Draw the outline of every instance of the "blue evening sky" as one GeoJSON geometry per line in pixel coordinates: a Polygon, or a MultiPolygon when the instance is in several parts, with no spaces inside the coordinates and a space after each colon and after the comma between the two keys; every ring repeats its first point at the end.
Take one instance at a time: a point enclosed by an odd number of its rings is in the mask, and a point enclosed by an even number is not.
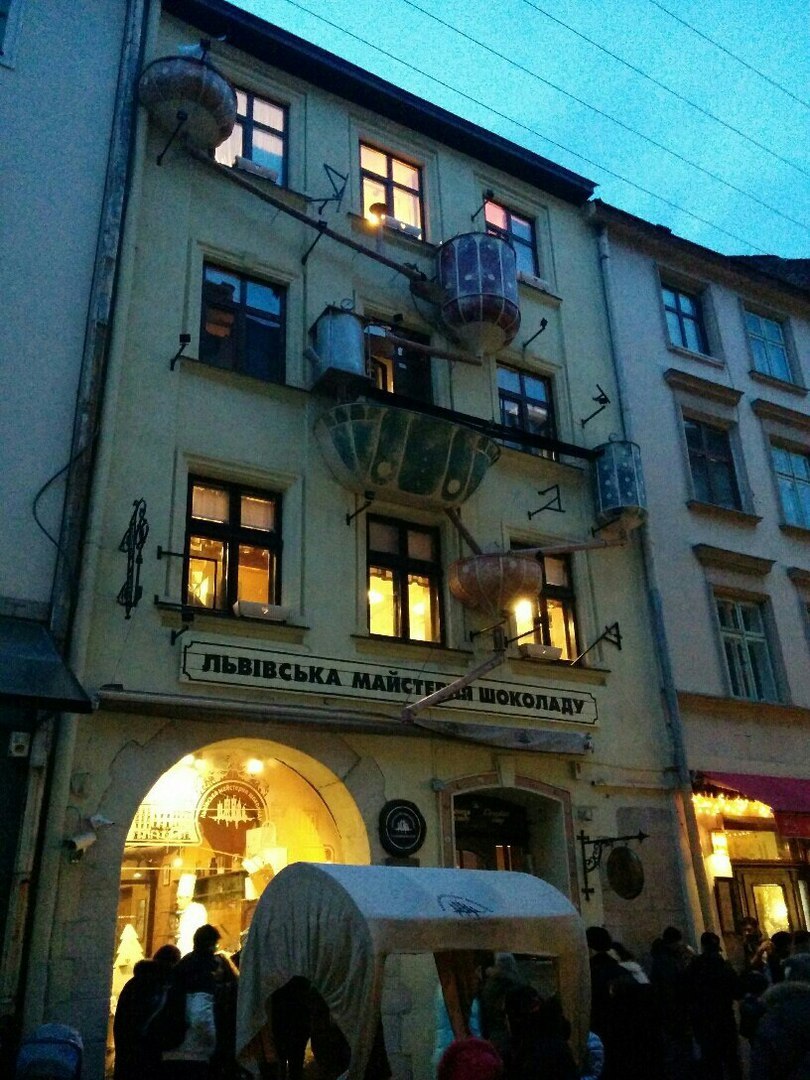
{"type": "Polygon", "coordinates": [[[418,95],[534,151],[598,183],[597,197],[705,246],[730,254],[772,254],[791,257],[810,257],[810,3],[801,0],[384,0],[235,0],[242,7],[418,95]]]}

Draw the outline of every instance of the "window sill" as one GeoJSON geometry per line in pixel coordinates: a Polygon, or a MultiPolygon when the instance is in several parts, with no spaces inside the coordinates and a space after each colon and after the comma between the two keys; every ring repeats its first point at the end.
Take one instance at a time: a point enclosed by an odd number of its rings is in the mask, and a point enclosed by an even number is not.
{"type": "Polygon", "coordinates": [[[351,637],[358,652],[372,655],[389,656],[393,653],[406,659],[412,659],[424,662],[429,652],[437,662],[468,663],[472,654],[472,650],[455,649],[438,643],[410,641],[380,635],[352,634],[351,637]]]}
{"type": "Polygon", "coordinates": [[[350,211],[347,214],[353,231],[367,238],[377,238],[382,237],[385,243],[393,243],[412,253],[418,253],[432,258],[438,249],[438,245],[429,242],[425,239],[414,237],[390,227],[384,226],[380,227],[372,224],[363,216],[350,211]]]}
{"type": "Polygon", "coordinates": [[[711,518],[733,522],[742,526],[754,527],[761,521],[762,517],[746,511],[704,502],[699,500],[691,499],[686,502],[687,507],[692,511],[711,518]]]}
{"type": "Polygon", "coordinates": [[[803,526],[785,522],[781,522],[779,526],[780,530],[786,535],[798,539],[807,541],[810,540],[810,527],[803,526]]]}
{"type": "Polygon", "coordinates": [[[566,682],[604,686],[607,682],[612,669],[597,667],[573,666],[566,660],[546,660],[534,658],[510,657],[508,661],[510,670],[515,674],[523,678],[537,678],[539,668],[556,682],[566,682]]]}
{"type": "Polygon", "coordinates": [[[748,374],[752,380],[765,384],[792,394],[797,396],[804,397],[809,393],[807,388],[796,383],[772,376],[756,369],[751,369],[748,374]]]}
{"type": "Polygon", "coordinates": [[[267,639],[298,644],[303,643],[310,628],[308,626],[233,615],[225,612],[216,612],[183,606],[174,602],[155,597],[155,607],[160,611],[162,623],[170,627],[185,623],[204,630],[230,636],[267,639]]]}
{"type": "Polygon", "coordinates": [[[725,361],[717,357],[687,349],[681,346],[668,342],[668,350],[680,356],[712,367],[721,369],[725,367],[725,361]]]}
{"type": "Polygon", "coordinates": [[[289,383],[263,378],[230,368],[220,367],[195,357],[187,356],[182,356],[176,366],[182,371],[223,382],[233,383],[233,380],[248,380],[253,388],[258,391],[262,388],[268,393],[273,395],[278,394],[289,395],[291,401],[303,394],[310,394],[306,388],[293,385],[289,383]]]}
{"type": "Polygon", "coordinates": [[[551,457],[543,456],[543,452],[534,453],[529,450],[523,449],[519,450],[499,442],[502,453],[496,465],[503,463],[515,468],[522,472],[532,473],[535,477],[539,474],[545,476],[558,476],[570,479],[573,474],[584,475],[585,463],[563,461],[551,457]]]}
{"type": "Polygon", "coordinates": [[[531,293],[538,294],[545,301],[555,308],[558,308],[563,302],[562,298],[551,290],[549,283],[537,276],[528,274],[524,271],[519,271],[517,276],[519,285],[523,287],[531,293]]]}

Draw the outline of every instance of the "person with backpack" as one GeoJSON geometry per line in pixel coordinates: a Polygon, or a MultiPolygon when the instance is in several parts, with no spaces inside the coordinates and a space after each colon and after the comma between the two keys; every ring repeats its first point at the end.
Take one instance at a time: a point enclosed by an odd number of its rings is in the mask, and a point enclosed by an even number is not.
{"type": "Polygon", "coordinates": [[[235,999],[236,971],[226,958],[215,951],[221,934],[215,927],[206,923],[194,932],[192,951],[182,958],[173,970],[164,1006],[166,1019],[160,1075],[163,1080],[214,1080],[214,1064],[228,1058],[229,1048],[223,1044],[228,1040],[227,1023],[222,1017],[218,1003],[232,994],[235,999]],[[175,1046],[166,1045],[175,1041],[175,1046]]]}
{"type": "Polygon", "coordinates": [[[167,944],[160,947],[154,954],[151,960],[141,960],[135,964],[132,978],[124,985],[117,1001],[113,1023],[113,1036],[115,1051],[114,1080],[140,1080],[145,1075],[155,1075],[160,1064],[160,1051],[152,1047],[144,1038],[144,1025],[162,1002],[173,968],[180,959],[180,951],[174,944],[167,944]]]}

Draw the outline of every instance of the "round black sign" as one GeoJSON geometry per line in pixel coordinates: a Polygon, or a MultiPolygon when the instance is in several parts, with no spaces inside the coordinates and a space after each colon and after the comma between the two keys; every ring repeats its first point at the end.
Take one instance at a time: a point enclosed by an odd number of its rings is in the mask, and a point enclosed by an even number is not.
{"type": "Polygon", "coordinates": [[[384,805],[379,815],[379,833],[382,846],[390,855],[402,857],[410,856],[420,849],[424,842],[426,831],[426,821],[415,803],[403,800],[391,800],[384,805]]]}
{"type": "Polygon", "coordinates": [[[621,846],[613,849],[608,858],[606,866],[606,872],[608,881],[613,890],[622,898],[628,900],[635,899],[642,892],[644,885],[644,870],[639,856],[627,846],[621,846]]]}

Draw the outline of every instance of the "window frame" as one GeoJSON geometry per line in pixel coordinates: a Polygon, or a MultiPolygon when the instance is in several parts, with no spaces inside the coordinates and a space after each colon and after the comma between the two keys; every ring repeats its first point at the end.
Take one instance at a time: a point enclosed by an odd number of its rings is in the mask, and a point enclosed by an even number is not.
{"type": "Polygon", "coordinates": [[[799,386],[787,320],[743,302],[742,304],[743,326],[752,367],[752,373],[781,382],[799,386]],[[781,348],[784,355],[786,375],[777,374],[768,367],[761,367],[757,362],[757,353],[754,347],[754,340],[761,341],[766,354],[770,343],[765,335],[753,332],[748,323],[749,317],[778,326],[781,340],[781,348]]]}
{"type": "Polygon", "coordinates": [[[732,434],[732,426],[716,418],[709,419],[702,415],[697,415],[691,410],[681,409],[682,432],[689,472],[689,480],[692,496],[698,502],[723,509],[745,512],[746,502],[732,434]],[[712,473],[710,465],[727,462],[729,467],[731,484],[737,500],[731,505],[720,501],[713,494],[711,481],[712,473]],[[709,450],[706,444],[705,428],[721,433],[724,437],[728,453],[728,457],[721,457],[709,450]],[[705,474],[709,485],[709,498],[704,498],[698,490],[693,459],[696,457],[706,462],[705,474]],[[698,425],[701,431],[701,447],[697,449],[690,446],[687,430],[687,424],[698,425]]]}
{"type": "Polygon", "coordinates": [[[23,4],[23,0],[5,0],[0,5],[0,66],[14,67],[16,56],[16,49],[23,4]]]}
{"type": "MultiPolygon", "coordinates": [[[[503,426],[553,439],[558,438],[554,397],[554,380],[550,375],[499,363],[495,367],[495,377],[497,393],[499,422],[503,426]],[[544,405],[547,410],[547,419],[542,432],[532,432],[528,420],[528,408],[533,405],[544,405]],[[545,400],[532,397],[526,393],[525,382],[526,378],[538,380],[545,384],[548,396],[545,400]],[[500,371],[507,371],[517,375],[520,382],[520,393],[500,386],[500,371]],[[521,421],[520,425],[509,424],[504,413],[504,404],[507,400],[518,406],[518,414],[521,421]]],[[[528,446],[503,440],[503,445],[509,448],[554,460],[560,456],[554,451],[528,446]]]]}
{"type": "Polygon", "coordinates": [[[366,611],[366,627],[370,636],[376,639],[431,646],[444,645],[446,638],[446,628],[443,591],[444,579],[440,528],[385,515],[366,514],[366,566],[365,581],[366,611]],[[414,638],[409,635],[410,625],[410,615],[407,603],[402,601],[407,595],[407,581],[409,574],[428,578],[435,620],[438,624],[438,633],[431,639],[414,638]],[[372,567],[392,572],[395,613],[395,623],[400,632],[396,634],[382,634],[371,631],[370,581],[372,567]],[[370,534],[372,521],[396,528],[398,533],[398,551],[397,555],[372,548],[370,534]],[[423,533],[431,536],[436,557],[433,563],[409,557],[407,548],[409,531],[423,533]]]}
{"type": "MultiPolygon", "coordinates": [[[[242,134],[242,153],[238,155],[259,165],[253,155],[254,130],[265,132],[279,139],[282,145],[281,158],[281,168],[274,183],[284,188],[288,185],[289,169],[289,105],[272,99],[247,88],[237,86],[237,111],[235,128],[240,127],[242,134]],[[255,104],[257,100],[263,104],[282,111],[284,127],[280,130],[254,119],[255,104]],[[247,102],[244,114],[239,111],[238,94],[243,94],[247,102]]],[[[234,162],[220,161],[217,153],[220,148],[216,148],[212,153],[218,163],[234,168],[234,162]]]]}
{"type": "Polygon", "coordinates": [[[282,592],[282,494],[251,485],[213,479],[196,473],[188,476],[183,559],[182,606],[194,611],[216,615],[234,616],[233,605],[238,599],[239,544],[269,549],[273,563],[272,574],[273,594],[268,600],[268,605],[279,605],[282,592]],[[221,542],[226,553],[226,577],[222,607],[191,603],[189,581],[191,559],[195,557],[191,553],[191,541],[194,536],[221,542]],[[195,486],[212,488],[226,492],[228,498],[229,520],[224,523],[193,517],[193,494],[195,486]],[[273,528],[270,532],[241,525],[241,500],[243,496],[260,498],[273,504],[273,528]],[[234,525],[234,512],[240,522],[234,525]]]}
{"type": "Polygon", "coordinates": [[[712,593],[714,616],[727,685],[731,696],[736,700],[744,700],[758,702],[777,702],[781,700],[780,686],[768,600],[739,595],[722,589],[713,588],[712,593]],[[756,610],[761,626],[760,632],[746,628],[741,617],[737,619],[738,627],[724,627],[720,612],[720,605],[730,605],[739,616],[744,609],[756,610]],[[754,671],[755,665],[751,659],[751,645],[763,645],[772,695],[769,697],[760,673],[759,679],[754,671]],[[733,671],[729,661],[728,645],[738,644],[745,652],[741,670],[733,671]],[[735,681],[737,686],[750,691],[746,693],[735,692],[735,681]],[[763,693],[756,692],[757,681],[763,686],[763,693]],[[747,658],[749,670],[747,674],[745,670],[747,658]]]}
{"type": "Polygon", "coordinates": [[[670,346],[703,356],[711,356],[706,323],[705,291],[680,284],[666,277],[660,277],[659,294],[663,312],[666,331],[670,346]],[[686,322],[694,324],[698,348],[694,348],[688,344],[688,337],[683,328],[686,322]],[[674,340],[668,316],[670,312],[678,321],[680,340],[674,340]],[[682,311],[681,298],[691,300],[696,310],[695,316],[682,311]],[[664,292],[673,293],[676,302],[674,307],[668,305],[664,292]]]}
{"type": "MultiPolygon", "coordinates": [[[[561,585],[549,584],[546,569],[546,559],[540,555],[538,559],[543,571],[543,587],[532,600],[535,631],[531,637],[528,633],[521,636],[518,644],[533,643],[560,648],[560,643],[552,639],[548,600],[557,601],[562,607],[565,632],[565,643],[562,649],[560,659],[572,662],[578,658],[580,637],[572,557],[568,554],[548,556],[557,560],[563,564],[567,584],[561,585]]],[[[510,549],[516,552],[530,545],[516,542],[512,542],[510,549]]]]}
{"type": "Polygon", "coordinates": [[[365,186],[366,180],[382,185],[385,192],[386,216],[405,225],[418,229],[418,240],[426,240],[426,221],[424,201],[424,170],[422,165],[409,160],[360,137],[358,152],[360,176],[360,200],[363,217],[367,212],[365,194],[365,186]],[[419,215],[418,223],[404,221],[396,216],[394,196],[395,190],[400,190],[416,197],[419,215]],[[363,148],[385,156],[387,176],[376,173],[362,164],[362,157],[363,148]],[[393,174],[394,163],[416,171],[419,185],[416,189],[410,188],[394,179],[393,174]]]}
{"type": "Polygon", "coordinates": [[[810,530],[810,495],[808,496],[807,509],[803,516],[805,520],[795,521],[789,518],[783,493],[782,479],[790,482],[800,509],[800,518],[804,504],[800,496],[801,488],[797,485],[805,484],[810,494],[810,450],[806,447],[800,447],[777,438],[769,437],[768,441],[770,453],[771,466],[775,482],[782,524],[791,528],[810,530]],[[792,457],[804,459],[808,464],[808,479],[798,476],[793,471],[789,476],[779,471],[775,459],[776,449],[792,457]]]}
{"type": "Polygon", "coordinates": [[[430,346],[429,336],[382,319],[371,318],[366,321],[364,331],[370,378],[377,389],[393,394],[399,394],[430,404],[434,404],[433,365],[430,354],[407,350],[407,346],[394,346],[392,356],[374,355],[381,351],[375,348],[375,340],[384,341],[384,336],[373,333],[374,327],[380,327],[398,337],[411,340],[416,344],[430,346]],[[414,384],[421,384],[420,392],[411,392],[414,384]],[[408,374],[399,374],[397,369],[401,369],[408,374]],[[412,384],[403,388],[403,381],[412,384]]]}
{"type": "Polygon", "coordinates": [[[537,234],[535,218],[518,213],[509,206],[494,199],[485,198],[483,211],[487,234],[497,236],[509,242],[515,251],[516,257],[516,266],[518,273],[526,273],[535,277],[539,277],[539,262],[537,244],[537,234]],[[506,227],[499,226],[487,218],[487,211],[490,206],[495,207],[506,215],[506,227]],[[514,233],[512,226],[515,217],[528,226],[530,234],[529,241],[514,233]],[[530,258],[530,267],[526,269],[520,266],[520,251],[528,251],[530,258]]]}
{"type": "Polygon", "coordinates": [[[211,367],[258,379],[263,382],[286,385],[287,285],[265,278],[257,277],[206,258],[202,266],[200,329],[198,356],[199,361],[211,367]],[[245,368],[245,341],[247,320],[252,317],[268,322],[275,322],[278,330],[279,348],[277,357],[268,356],[267,375],[262,375],[245,368]],[[221,364],[204,356],[207,312],[209,305],[234,314],[234,328],[231,335],[233,342],[233,356],[231,365],[221,364]],[[206,297],[207,275],[208,270],[220,273],[238,280],[240,296],[238,302],[216,297],[206,297]],[[279,306],[278,316],[265,310],[247,304],[247,289],[250,284],[272,290],[278,298],[279,306]]]}

